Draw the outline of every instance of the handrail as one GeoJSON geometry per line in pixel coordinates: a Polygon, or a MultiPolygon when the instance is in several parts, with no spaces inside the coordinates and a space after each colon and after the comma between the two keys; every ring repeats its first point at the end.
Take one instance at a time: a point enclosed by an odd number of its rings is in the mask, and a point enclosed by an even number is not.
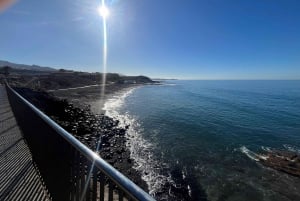
{"type": "Polygon", "coordinates": [[[145,201],[154,201],[156,200],[129,179],[109,164],[98,155],[86,146],[65,130],[37,108],[24,98],[7,84],[7,88],[12,91],[15,95],[42,119],[51,127],[62,137],[71,145],[90,161],[98,168],[109,178],[116,183],[116,185],[122,189],[123,191],[136,200],[145,201]]]}

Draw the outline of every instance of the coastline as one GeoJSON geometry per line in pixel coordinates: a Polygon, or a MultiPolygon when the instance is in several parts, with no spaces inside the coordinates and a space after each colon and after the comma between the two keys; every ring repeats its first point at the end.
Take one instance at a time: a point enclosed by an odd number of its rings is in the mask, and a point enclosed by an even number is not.
{"type": "MultiPolygon", "coordinates": [[[[50,93],[38,91],[33,91],[26,88],[17,88],[16,90],[32,103],[78,139],[87,146],[96,152],[105,160],[122,173],[147,192],[149,192],[148,186],[142,178],[140,172],[133,168],[134,162],[130,155],[130,150],[127,145],[126,129],[128,129],[129,125],[124,128],[119,126],[119,121],[105,115],[102,109],[102,113],[96,113],[91,108],[90,104],[97,101],[97,96],[83,96],[83,100],[80,101],[79,96],[75,91],[74,96],[69,96],[70,93],[64,93],[64,96],[57,96],[52,92],[50,93]],[[74,102],[73,97],[79,97],[74,102]],[[67,100],[63,97],[68,96],[67,100]]],[[[139,85],[134,86],[130,85],[120,86],[109,89],[105,96],[104,100],[105,100],[119,92],[127,90],[131,88],[141,86],[139,85]]],[[[105,101],[101,102],[101,103],[103,108],[105,101]]],[[[96,87],[93,91],[97,91],[96,87]]]]}
{"type": "MultiPolygon", "coordinates": [[[[83,90],[87,88],[71,89],[69,93],[66,93],[67,90],[58,90],[63,93],[59,97],[53,90],[51,93],[36,91],[31,91],[28,89],[22,89],[18,91],[49,116],[88,147],[98,153],[101,157],[151,195],[160,200],[170,199],[174,200],[196,200],[191,197],[190,187],[188,183],[180,178],[171,178],[175,172],[169,172],[169,167],[164,167],[163,170],[153,171],[162,164],[152,161],[151,143],[144,140],[143,137],[136,133],[136,122],[117,112],[117,107],[122,105],[125,98],[135,89],[144,85],[139,84],[121,85],[109,89],[101,101],[97,100],[99,95],[94,96],[83,90]],[[185,185],[178,189],[179,184],[185,185]],[[84,97],[80,93],[85,93],[84,97]],[[111,103],[116,101],[118,104],[111,103]]],[[[90,91],[96,93],[99,88],[92,86],[90,91]]]]}
{"type": "Polygon", "coordinates": [[[115,93],[111,97],[106,100],[104,107],[105,115],[119,122],[120,128],[126,129],[125,137],[127,138],[126,143],[126,147],[130,152],[129,158],[134,161],[132,168],[136,170],[141,178],[147,185],[149,194],[153,196],[158,200],[172,200],[176,201],[183,200],[196,200],[207,201],[207,196],[202,187],[198,185],[195,179],[191,177],[191,175],[184,173],[180,168],[172,169],[166,164],[156,160],[153,152],[156,147],[151,142],[145,139],[142,132],[143,129],[137,119],[128,113],[123,111],[126,98],[137,88],[143,86],[143,85],[136,86],[124,89],[115,93]],[[199,195],[195,195],[197,190],[199,190],[199,195]]]}
{"type": "Polygon", "coordinates": [[[60,99],[66,99],[77,107],[86,107],[86,105],[90,105],[92,111],[96,114],[102,114],[105,112],[101,109],[103,108],[106,101],[117,93],[118,93],[127,89],[139,86],[141,86],[141,84],[135,84],[137,85],[129,84],[108,84],[105,86],[105,90],[104,97],[99,96],[101,95],[102,86],[100,85],[91,85],[87,87],[69,88],[65,89],[49,90],[48,92],[56,97],[60,99]]]}

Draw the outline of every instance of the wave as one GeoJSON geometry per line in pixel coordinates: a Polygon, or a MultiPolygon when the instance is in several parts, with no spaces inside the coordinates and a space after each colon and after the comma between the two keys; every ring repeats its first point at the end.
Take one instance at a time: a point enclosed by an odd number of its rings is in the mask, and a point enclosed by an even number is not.
{"type": "Polygon", "coordinates": [[[268,157],[264,155],[260,154],[258,154],[248,149],[247,147],[243,146],[241,148],[240,146],[240,151],[250,158],[251,159],[255,161],[266,160],[268,157]]]}
{"type": "Polygon", "coordinates": [[[124,102],[126,97],[130,95],[133,91],[137,89],[137,87],[135,88],[131,88],[115,94],[104,103],[103,110],[105,110],[105,115],[106,115],[110,116],[115,117],[118,112],[117,113],[117,109],[118,109],[122,106],[124,102]]]}
{"type": "Polygon", "coordinates": [[[259,159],[258,155],[254,152],[250,151],[249,149],[244,146],[243,145],[240,149],[241,152],[245,154],[251,159],[257,161],[259,161],[259,159]]]}
{"type": "MultiPolygon", "coordinates": [[[[262,154],[258,154],[248,149],[247,147],[243,146],[241,148],[240,146],[240,151],[246,155],[251,159],[256,161],[265,160],[269,157],[267,156],[262,154]]],[[[292,145],[284,144],[283,147],[287,150],[291,152],[292,152],[300,154],[300,148],[292,145]]],[[[261,149],[266,152],[270,153],[274,151],[274,149],[269,147],[262,146],[261,149]]]]}
{"type": "Polygon", "coordinates": [[[171,83],[165,83],[161,84],[161,86],[177,86],[179,84],[171,83]]]}
{"type": "Polygon", "coordinates": [[[288,150],[288,151],[295,152],[299,154],[300,154],[300,148],[292,145],[284,144],[284,146],[283,144],[284,148],[288,150]]]}
{"type": "Polygon", "coordinates": [[[119,121],[119,126],[123,128],[128,128],[126,134],[127,140],[127,144],[126,144],[130,151],[130,156],[133,160],[134,164],[133,168],[140,172],[143,180],[147,183],[150,195],[155,196],[155,194],[161,190],[166,183],[174,183],[172,180],[170,175],[161,174],[161,169],[168,169],[167,164],[163,163],[159,163],[154,157],[153,152],[154,146],[149,142],[142,137],[143,130],[137,119],[130,115],[126,112],[124,113],[119,111],[123,105],[126,99],[132,92],[138,88],[133,88],[129,90],[122,93],[124,94],[117,94],[111,98],[107,100],[104,105],[103,110],[105,110],[105,115],[119,121]]]}
{"type": "Polygon", "coordinates": [[[261,149],[267,152],[272,152],[272,148],[263,146],[261,146],[261,149]]]}

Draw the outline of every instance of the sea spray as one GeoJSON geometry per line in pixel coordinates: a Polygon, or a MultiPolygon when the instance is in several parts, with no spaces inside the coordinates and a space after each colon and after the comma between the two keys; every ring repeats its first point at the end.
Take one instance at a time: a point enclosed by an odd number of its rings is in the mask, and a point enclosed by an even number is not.
{"type": "Polygon", "coordinates": [[[251,159],[257,161],[259,161],[260,158],[259,155],[254,152],[249,150],[247,147],[243,146],[240,148],[240,149],[242,153],[246,154],[246,156],[247,156],[251,159]]]}
{"type": "Polygon", "coordinates": [[[135,90],[139,87],[135,87],[114,96],[106,101],[104,105],[103,109],[106,115],[114,119],[119,121],[119,126],[123,128],[128,128],[126,133],[128,141],[127,142],[127,146],[130,151],[130,156],[134,161],[134,168],[139,171],[142,175],[142,179],[147,183],[149,189],[149,193],[153,196],[159,191],[161,190],[166,183],[174,183],[171,178],[170,174],[165,175],[160,173],[163,170],[168,168],[166,163],[160,163],[154,158],[153,153],[153,144],[144,139],[142,135],[143,131],[142,127],[139,123],[137,119],[130,115],[126,112],[122,113],[119,111],[123,105],[126,98],[135,90]]]}
{"type": "MultiPolygon", "coordinates": [[[[242,153],[246,154],[250,159],[257,161],[263,160],[267,160],[268,158],[269,157],[262,154],[258,154],[248,149],[248,148],[244,146],[243,145],[240,149],[242,153]]],[[[268,149],[266,148],[264,147],[264,149],[268,149]]]]}
{"type": "Polygon", "coordinates": [[[294,152],[300,154],[300,148],[292,145],[286,144],[282,145],[285,146],[283,147],[289,151],[294,152]]]}

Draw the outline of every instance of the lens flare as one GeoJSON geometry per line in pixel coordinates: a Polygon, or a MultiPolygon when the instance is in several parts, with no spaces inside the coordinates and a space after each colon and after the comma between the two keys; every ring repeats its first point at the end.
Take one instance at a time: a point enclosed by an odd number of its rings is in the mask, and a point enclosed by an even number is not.
{"type": "Polygon", "coordinates": [[[104,5],[102,5],[98,7],[98,11],[99,15],[103,18],[107,18],[108,17],[110,13],[108,8],[104,5]]]}
{"type": "Polygon", "coordinates": [[[107,24],[106,17],[108,16],[109,12],[105,4],[105,0],[102,0],[101,9],[100,8],[102,18],[102,22],[103,36],[103,53],[102,57],[103,61],[103,70],[102,83],[102,87],[100,101],[102,102],[104,101],[105,91],[106,78],[107,66],[107,24]]]}
{"type": "Polygon", "coordinates": [[[0,0],[0,12],[5,10],[14,3],[15,3],[16,0],[0,0]]]}
{"type": "MultiPolygon", "coordinates": [[[[103,41],[103,49],[102,62],[103,60],[102,67],[102,85],[101,89],[100,102],[103,103],[104,103],[105,91],[106,80],[107,64],[107,23],[106,19],[109,15],[109,11],[105,4],[105,0],[102,0],[101,2],[101,6],[98,7],[98,12],[99,14],[102,18],[103,41]]],[[[92,161],[91,167],[87,176],[85,186],[80,198],[80,201],[83,201],[87,192],[89,183],[92,176],[94,167],[95,165],[95,161],[92,161]]],[[[101,146],[102,138],[100,137],[97,143],[96,152],[101,149],[101,146]]]]}

